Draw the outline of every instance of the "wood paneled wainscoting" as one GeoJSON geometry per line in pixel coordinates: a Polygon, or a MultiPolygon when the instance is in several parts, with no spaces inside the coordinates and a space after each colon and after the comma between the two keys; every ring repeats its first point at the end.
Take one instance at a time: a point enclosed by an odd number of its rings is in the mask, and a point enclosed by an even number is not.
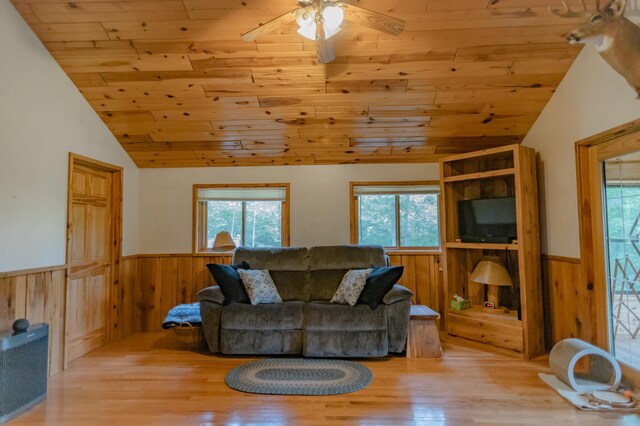
{"type": "MultiPolygon", "coordinates": [[[[602,317],[595,314],[600,304],[593,284],[585,276],[585,269],[581,259],[544,255],[542,255],[542,266],[543,291],[545,310],[545,332],[547,351],[560,340],[568,338],[577,338],[599,346],[598,328],[606,328],[609,324],[599,324],[597,319],[602,317]]],[[[621,361],[622,371],[622,382],[633,388],[640,389],[640,372],[621,361]]]]}
{"type": "MultiPolygon", "coordinates": [[[[0,273],[0,330],[10,329],[14,320],[20,318],[26,318],[32,323],[49,323],[49,374],[52,375],[64,369],[65,319],[66,308],[65,304],[66,272],[67,264],[49,267],[0,273]]],[[[120,260],[120,277],[114,282],[115,287],[114,291],[118,296],[110,311],[109,323],[111,328],[107,343],[121,340],[136,331],[135,313],[135,292],[137,272],[137,259],[134,257],[120,260]]]]}
{"type": "Polygon", "coordinates": [[[543,255],[542,263],[543,294],[545,310],[545,333],[547,350],[560,340],[568,338],[578,338],[595,344],[596,316],[594,312],[596,306],[593,285],[586,282],[583,278],[581,260],[577,258],[573,258],[543,255]]]}
{"type": "MultiPolygon", "coordinates": [[[[137,260],[137,277],[133,277],[133,268],[127,271],[127,281],[137,281],[136,294],[136,330],[141,331],[155,331],[161,329],[161,324],[168,311],[177,304],[194,302],[198,290],[215,284],[206,267],[207,263],[221,263],[230,264],[232,260],[231,255],[217,255],[167,254],[165,255],[138,255],[137,260]]],[[[389,252],[392,265],[405,265],[405,270],[400,283],[414,291],[414,303],[427,305],[438,312],[443,305],[442,276],[440,269],[440,253],[408,252],[389,252]]],[[[124,258],[128,262],[134,258],[124,258]]]]}
{"type": "Polygon", "coordinates": [[[64,334],[66,265],[4,273],[0,273],[0,330],[10,330],[13,322],[19,318],[28,318],[31,323],[37,323],[44,322],[49,324],[49,371],[51,375],[63,370],[64,354],[64,334]]]}
{"type": "Polygon", "coordinates": [[[165,316],[172,307],[178,304],[194,302],[197,293],[202,289],[215,284],[206,267],[208,263],[231,264],[232,255],[222,255],[208,256],[188,254],[174,254],[156,255],[148,254],[137,256],[136,321],[136,327],[138,331],[153,331],[160,330],[162,322],[165,316]]]}
{"type": "Polygon", "coordinates": [[[441,319],[443,313],[442,309],[447,302],[444,299],[443,273],[440,261],[441,257],[440,253],[410,252],[397,252],[389,251],[389,257],[391,265],[400,265],[404,266],[404,273],[399,283],[410,289],[414,294],[413,303],[427,306],[441,314],[441,319]]]}

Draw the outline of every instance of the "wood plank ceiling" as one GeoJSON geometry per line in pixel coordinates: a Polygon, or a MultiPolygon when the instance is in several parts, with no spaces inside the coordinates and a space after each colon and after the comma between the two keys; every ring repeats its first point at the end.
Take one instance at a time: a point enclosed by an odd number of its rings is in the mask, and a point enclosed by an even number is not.
{"type": "Polygon", "coordinates": [[[317,64],[314,44],[297,35],[295,22],[249,44],[240,40],[240,34],[297,6],[295,0],[12,0],[14,5],[139,167],[166,167],[413,162],[436,161],[439,156],[521,141],[543,108],[581,49],[567,44],[563,37],[582,20],[554,18],[546,9],[551,0],[352,0],[354,4],[407,20],[406,32],[395,38],[347,21],[335,39],[338,58],[329,65],[317,64]]]}

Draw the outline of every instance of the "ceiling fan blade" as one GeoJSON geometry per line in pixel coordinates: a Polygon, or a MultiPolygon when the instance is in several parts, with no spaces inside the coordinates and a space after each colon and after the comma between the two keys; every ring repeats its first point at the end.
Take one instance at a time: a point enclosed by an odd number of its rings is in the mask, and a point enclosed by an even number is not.
{"type": "Polygon", "coordinates": [[[406,22],[400,19],[352,5],[346,2],[339,1],[335,3],[337,6],[342,7],[345,13],[345,18],[353,22],[366,26],[375,30],[387,33],[396,36],[403,32],[406,24],[406,22]]]}
{"type": "Polygon", "coordinates": [[[316,39],[318,58],[319,63],[326,64],[331,62],[336,59],[335,49],[333,39],[327,39],[325,36],[323,25],[317,25],[317,34],[316,39]]]}
{"type": "Polygon", "coordinates": [[[254,40],[260,36],[275,30],[279,26],[287,24],[295,20],[296,18],[296,12],[299,8],[296,8],[257,27],[248,32],[241,35],[242,40],[249,42],[254,40]]]}

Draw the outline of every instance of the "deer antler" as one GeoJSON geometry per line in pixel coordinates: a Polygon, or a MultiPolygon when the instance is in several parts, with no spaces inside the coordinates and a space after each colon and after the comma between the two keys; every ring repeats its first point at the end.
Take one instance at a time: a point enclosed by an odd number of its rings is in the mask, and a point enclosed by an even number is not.
{"type": "MultiPolygon", "coordinates": [[[[586,3],[585,5],[585,0],[580,0],[581,5],[582,9],[581,11],[573,11],[569,6],[566,0],[561,0],[564,7],[564,11],[560,11],[555,9],[552,9],[550,5],[548,8],[550,13],[557,16],[565,18],[580,17],[587,16],[590,14],[587,10],[586,3]]],[[[597,6],[599,10],[599,0],[597,0],[597,6]]]]}

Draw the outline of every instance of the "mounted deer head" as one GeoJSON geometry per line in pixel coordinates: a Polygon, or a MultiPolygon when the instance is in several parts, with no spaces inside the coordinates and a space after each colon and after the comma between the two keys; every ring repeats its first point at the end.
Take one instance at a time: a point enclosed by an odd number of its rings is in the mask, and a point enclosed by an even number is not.
{"type": "Polygon", "coordinates": [[[598,52],[609,65],[626,79],[636,92],[638,98],[640,99],[640,28],[623,16],[627,5],[627,0],[614,0],[610,2],[601,10],[600,1],[596,0],[596,9],[593,13],[588,11],[584,0],[580,0],[581,10],[573,11],[568,5],[566,0],[561,0],[565,10],[556,10],[549,7],[549,11],[554,15],[565,18],[570,18],[583,16],[588,18],[584,23],[572,31],[567,37],[567,41],[575,43],[587,38],[602,37],[602,42],[597,45],[598,52]]]}

